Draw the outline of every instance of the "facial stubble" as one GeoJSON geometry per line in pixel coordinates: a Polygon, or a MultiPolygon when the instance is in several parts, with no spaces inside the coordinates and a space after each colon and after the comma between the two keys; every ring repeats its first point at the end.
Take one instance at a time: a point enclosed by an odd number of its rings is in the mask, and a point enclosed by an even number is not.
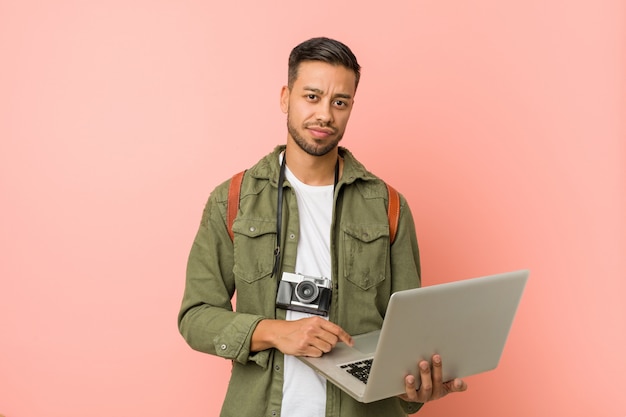
{"type": "MultiPolygon", "coordinates": [[[[287,128],[290,135],[298,146],[306,153],[313,156],[323,156],[327,154],[337,147],[343,136],[343,132],[336,132],[336,128],[332,128],[336,133],[336,137],[328,142],[317,144],[317,140],[313,138],[314,143],[310,143],[302,136],[291,122],[291,120],[288,113],[287,118],[287,128]]],[[[303,129],[313,126],[329,127],[331,126],[323,126],[320,124],[304,124],[303,129]]]]}

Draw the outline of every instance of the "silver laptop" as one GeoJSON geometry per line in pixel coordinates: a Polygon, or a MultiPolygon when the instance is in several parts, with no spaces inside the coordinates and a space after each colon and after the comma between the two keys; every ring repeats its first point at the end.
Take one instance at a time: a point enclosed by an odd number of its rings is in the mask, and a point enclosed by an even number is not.
{"type": "Polygon", "coordinates": [[[341,342],[330,352],[319,358],[300,357],[301,360],[360,402],[371,402],[405,393],[404,377],[410,373],[419,381],[417,362],[423,359],[429,360],[436,353],[442,356],[444,381],[465,377],[494,369],[498,364],[529,274],[528,269],[506,273],[402,291],[393,294],[388,305],[382,329],[374,332],[352,337],[355,343],[353,348],[341,342]]]}

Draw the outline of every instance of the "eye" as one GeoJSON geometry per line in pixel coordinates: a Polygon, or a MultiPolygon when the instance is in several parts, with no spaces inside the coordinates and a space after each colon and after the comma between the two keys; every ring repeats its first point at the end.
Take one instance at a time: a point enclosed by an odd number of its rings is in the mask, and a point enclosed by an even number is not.
{"type": "Polygon", "coordinates": [[[306,97],[309,101],[313,101],[317,100],[317,95],[315,94],[307,94],[306,97]]]}
{"type": "Polygon", "coordinates": [[[348,103],[342,100],[336,100],[335,103],[336,106],[339,107],[347,107],[348,105],[348,103]]]}

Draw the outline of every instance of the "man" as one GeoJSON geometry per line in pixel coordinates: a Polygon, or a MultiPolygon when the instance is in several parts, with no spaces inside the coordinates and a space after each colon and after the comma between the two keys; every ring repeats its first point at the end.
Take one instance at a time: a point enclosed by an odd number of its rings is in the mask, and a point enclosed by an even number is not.
{"type": "Polygon", "coordinates": [[[226,218],[229,180],[219,186],[210,195],[188,262],[186,287],[179,316],[179,330],[193,349],[233,360],[232,373],[221,416],[282,416],[286,417],[355,416],[398,416],[417,411],[424,403],[467,388],[461,379],[443,383],[441,358],[434,356],[431,362],[419,362],[421,385],[418,391],[413,376],[405,377],[406,393],[401,396],[367,404],[359,403],[301,363],[295,356],[319,356],[331,350],[339,341],[352,344],[351,334],[360,334],[380,328],[392,292],[420,286],[420,265],[412,213],[402,197],[397,236],[390,242],[387,208],[388,193],[383,181],[371,174],[344,148],[338,146],[348,122],[360,76],[360,67],[350,49],[340,42],[325,38],[313,38],[293,48],[289,60],[288,86],[282,87],[280,105],[287,118],[287,144],[278,147],[246,172],[242,185],[237,216],[232,226],[234,237],[232,243],[226,218]],[[295,287],[288,279],[292,276],[317,278],[331,305],[305,308],[289,296],[295,287]],[[234,313],[231,300],[237,290],[237,307],[234,313]]]}

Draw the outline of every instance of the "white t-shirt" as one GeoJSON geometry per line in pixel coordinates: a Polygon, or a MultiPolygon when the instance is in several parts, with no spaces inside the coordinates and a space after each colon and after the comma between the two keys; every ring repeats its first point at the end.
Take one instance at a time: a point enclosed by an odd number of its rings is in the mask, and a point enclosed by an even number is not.
{"type": "MultiPolygon", "coordinates": [[[[292,186],[296,194],[300,222],[299,227],[300,237],[298,241],[296,265],[296,273],[317,277],[331,278],[330,233],[331,229],[334,186],[310,186],[299,181],[286,166],[285,176],[292,186]]],[[[326,380],[296,358],[285,354],[284,363],[284,376],[283,397],[281,415],[287,417],[321,417],[325,416],[326,396],[326,380]]],[[[298,312],[287,310],[287,320],[293,320],[313,316],[312,314],[298,312]]]]}

